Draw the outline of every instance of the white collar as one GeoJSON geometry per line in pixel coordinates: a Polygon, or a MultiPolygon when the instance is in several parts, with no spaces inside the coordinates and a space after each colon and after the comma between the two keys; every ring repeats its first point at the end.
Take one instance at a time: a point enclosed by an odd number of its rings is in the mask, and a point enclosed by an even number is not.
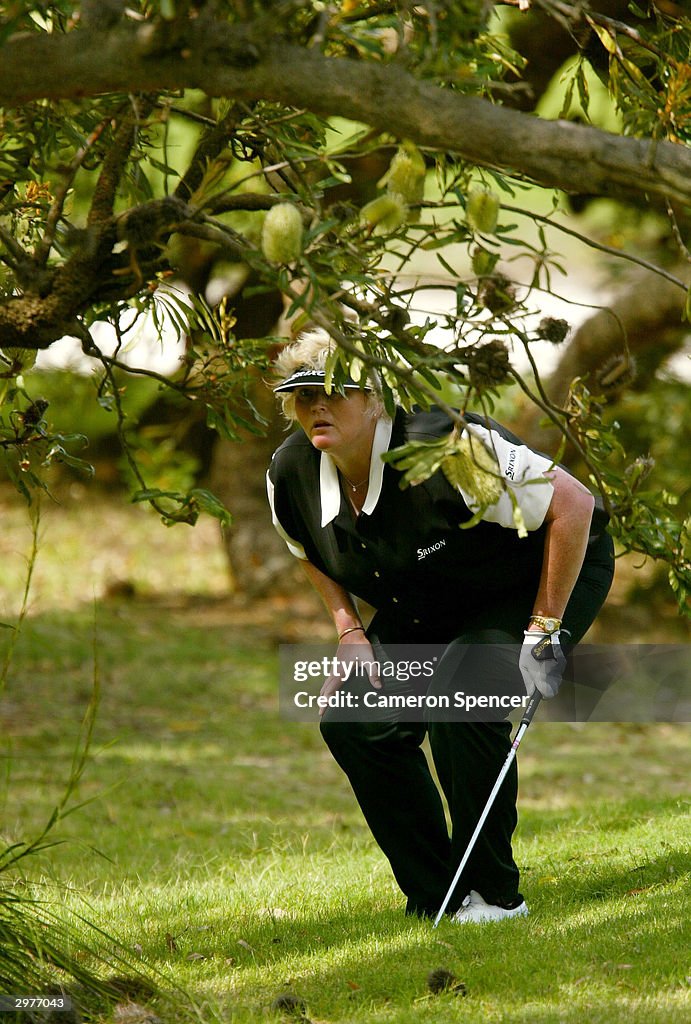
{"type": "MultiPolygon", "coordinates": [[[[382,416],[377,420],[374,433],[366,499],[362,507],[362,513],[370,515],[375,509],[381,493],[383,480],[384,464],[381,457],[388,449],[391,437],[393,422],[388,417],[382,416]]],[[[335,519],[340,509],[341,499],[341,491],[337,467],[329,454],[322,451],[320,461],[320,478],[321,524],[323,528],[335,519]]]]}

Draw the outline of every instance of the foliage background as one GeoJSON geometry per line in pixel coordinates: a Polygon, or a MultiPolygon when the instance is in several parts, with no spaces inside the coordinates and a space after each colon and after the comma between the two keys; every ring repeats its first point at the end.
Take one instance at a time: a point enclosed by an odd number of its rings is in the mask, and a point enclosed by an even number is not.
{"type": "Polygon", "coordinates": [[[275,994],[288,986],[317,1020],[457,1020],[459,995],[430,996],[425,974],[443,960],[469,987],[462,1009],[468,1020],[681,1021],[689,1014],[683,938],[688,851],[683,792],[688,737],[684,726],[536,727],[523,759],[523,817],[517,844],[534,914],[519,936],[433,934],[400,918],[397,893],[316,733],[287,728],[275,715],[275,643],[330,633],[313,598],[298,591],[268,521],[261,480],[268,455],[283,434],[264,382],[277,347],[307,324],[328,326],[337,342],[332,382],[377,367],[388,402],[432,401],[492,412],[603,492],[622,557],[615,591],[594,630],[594,639],[652,642],[687,639],[688,539],[688,326],[691,86],[689,14],[675,0],[511,3],[239,2],[13,0],[0,10],[0,451],[8,484],[2,488],[3,794],[0,912],[21,908],[31,927],[0,956],[51,979],[63,962],[96,1019],[152,1021],[151,1002],[163,1018],[244,1021],[280,1013],[275,994]],[[67,338],[82,373],[50,372],[67,338]],[[53,914],[54,946],[49,948],[40,907],[53,914]],[[33,552],[24,525],[27,507],[37,530],[33,552]],[[87,920],[125,939],[95,938],[87,920]],[[116,963],[125,982],[103,984],[116,963]]]}
{"type": "MultiPolygon", "coordinates": [[[[46,508],[31,607],[14,654],[12,676],[0,702],[3,768],[0,802],[3,838],[24,839],[40,830],[61,793],[94,680],[94,634],[97,638],[100,698],[89,762],[73,798],[84,805],[52,834],[59,844],[33,857],[13,879],[20,892],[54,902],[59,918],[75,927],[82,968],[98,963],[83,955],[94,939],[79,914],[119,937],[128,958],[114,968],[116,945],[102,939],[100,977],[120,977],[120,996],[100,995],[96,1018],[104,1023],[127,1019],[226,1023],[285,1019],[273,1004],[286,992],[304,1001],[308,1019],[327,1021],[511,1021],[682,1022],[689,1009],[685,932],[688,909],[688,725],[661,723],[562,725],[537,719],[520,751],[520,821],[516,847],[532,916],[515,930],[439,928],[404,919],[399,892],[315,726],[287,722],[278,716],[276,643],[331,636],[316,608],[305,597],[246,604],[225,594],[225,565],[209,519],[189,530],[190,548],[136,507],[74,496],[60,508],[46,508]],[[467,986],[467,996],[430,994],[427,975],[442,966],[467,986]],[[121,538],[118,550],[98,558],[80,542],[86,530],[121,538]]],[[[3,518],[1,601],[13,607],[32,535],[12,504],[3,518]]]]}

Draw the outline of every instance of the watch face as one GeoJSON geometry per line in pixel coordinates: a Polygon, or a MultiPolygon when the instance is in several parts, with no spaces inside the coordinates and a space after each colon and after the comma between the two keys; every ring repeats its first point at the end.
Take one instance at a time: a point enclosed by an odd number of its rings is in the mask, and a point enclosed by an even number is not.
{"type": "Polygon", "coordinates": [[[552,632],[557,629],[559,624],[557,619],[552,618],[546,618],[544,621],[545,628],[548,632],[552,632]]]}

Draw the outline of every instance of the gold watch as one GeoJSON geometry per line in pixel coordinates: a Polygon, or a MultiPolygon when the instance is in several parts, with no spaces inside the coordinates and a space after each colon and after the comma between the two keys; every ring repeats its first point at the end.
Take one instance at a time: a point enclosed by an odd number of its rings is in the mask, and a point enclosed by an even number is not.
{"type": "Polygon", "coordinates": [[[529,621],[529,625],[535,625],[545,632],[550,634],[560,629],[562,623],[561,619],[555,617],[539,615],[531,615],[529,621]]]}

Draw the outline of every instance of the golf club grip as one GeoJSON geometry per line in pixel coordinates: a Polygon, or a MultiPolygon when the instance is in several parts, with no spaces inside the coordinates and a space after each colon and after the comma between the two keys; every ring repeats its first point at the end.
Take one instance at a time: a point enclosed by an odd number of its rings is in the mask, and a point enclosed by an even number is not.
{"type": "Polygon", "coordinates": [[[529,701],[523,716],[520,721],[519,726],[525,725],[527,727],[531,722],[542,699],[541,693],[536,688],[529,701]]]}

